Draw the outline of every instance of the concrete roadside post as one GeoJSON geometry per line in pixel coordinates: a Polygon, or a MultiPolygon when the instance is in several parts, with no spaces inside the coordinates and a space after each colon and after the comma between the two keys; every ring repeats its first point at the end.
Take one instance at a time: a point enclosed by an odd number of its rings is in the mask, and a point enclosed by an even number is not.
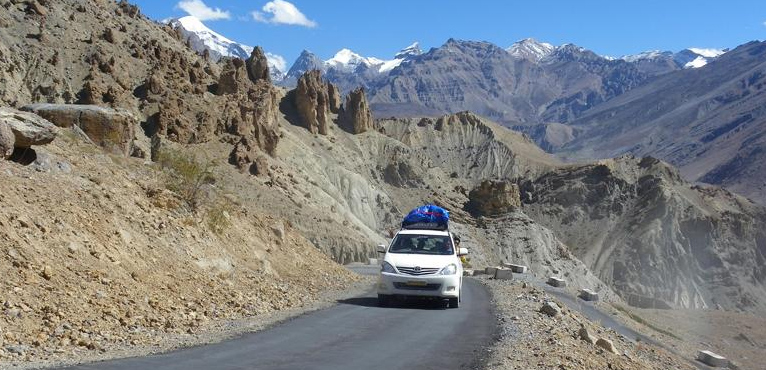
{"type": "Polygon", "coordinates": [[[555,287],[566,287],[567,285],[566,280],[556,277],[549,277],[548,281],[547,279],[547,284],[552,286],[555,287]]]}
{"type": "Polygon", "coordinates": [[[494,278],[498,280],[510,280],[513,278],[513,274],[511,270],[511,269],[502,268],[498,268],[495,272],[494,278]]]}
{"type": "Polygon", "coordinates": [[[579,295],[580,298],[586,301],[598,301],[599,297],[598,293],[591,290],[587,288],[584,288],[580,290],[579,295]]]}
{"type": "Polygon", "coordinates": [[[715,353],[705,350],[699,350],[697,355],[697,359],[702,362],[708,365],[715,367],[724,367],[728,365],[729,361],[724,357],[715,353]]]}

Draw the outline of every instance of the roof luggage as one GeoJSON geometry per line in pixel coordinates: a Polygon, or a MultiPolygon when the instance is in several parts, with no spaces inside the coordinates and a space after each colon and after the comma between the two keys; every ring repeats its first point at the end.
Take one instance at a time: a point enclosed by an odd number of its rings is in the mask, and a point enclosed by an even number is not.
{"type": "Polygon", "coordinates": [[[447,230],[449,222],[449,212],[446,210],[436,205],[428,204],[414,209],[403,219],[401,229],[419,229],[442,230],[447,230]]]}

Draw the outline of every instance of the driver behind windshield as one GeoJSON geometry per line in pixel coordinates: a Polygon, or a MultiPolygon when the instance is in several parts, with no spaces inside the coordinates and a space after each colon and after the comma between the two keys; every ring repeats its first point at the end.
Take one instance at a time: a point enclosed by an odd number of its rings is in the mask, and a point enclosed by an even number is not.
{"type": "Polygon", "coordinates": [[[395,253],[433,254],[444,255],[448,255],[453,254],[452,244],[448,237],[440,236],[417,236],[413,237],[407,236],[399,236],[399,237],[389,251],[395,253]],[[418,239],[416,244],[414,239],[418,239]]]}

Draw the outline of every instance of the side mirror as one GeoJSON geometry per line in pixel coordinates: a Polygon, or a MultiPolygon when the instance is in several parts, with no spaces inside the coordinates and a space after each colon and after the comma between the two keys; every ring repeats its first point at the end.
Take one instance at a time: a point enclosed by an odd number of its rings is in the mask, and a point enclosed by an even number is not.
{"type": "Polygon", "coordinates": [[[377,246],[377,252],[381,254],[385,254],[386,252],[386,246],[385,244],[381,244],[377,246]]]}
{"type": "Polygon", "coordinates": [[[468,249],[462,247],[458,249],[458,256],[464,256],[469,254],[468,249]]]}

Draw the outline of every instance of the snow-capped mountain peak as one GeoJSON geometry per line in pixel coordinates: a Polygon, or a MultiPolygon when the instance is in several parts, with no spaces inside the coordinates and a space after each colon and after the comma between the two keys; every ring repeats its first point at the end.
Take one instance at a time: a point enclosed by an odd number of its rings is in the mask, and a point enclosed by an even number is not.
{"type": "Polygon", "coordinates": [[[538,61],[552,53],[555,49],[555,47],[549,43],[541,42],[531,38],[527,38],[516,42],[506,49],[512,56],[523,59],[527,59],[533,61],[538,61]]]}
{"type": "MultiPolygon", "coordinates": [[[[212,59],[217,60],[223,57],[235,57],[243,59],[247,59],[254,48],[231,40],[207,27],[204,23],[194,16],[186,16],[181,18],[175,19],[170,21],[170,25],[175,28],[180,30],[183,37],[187,39],[191,47],[198,52],[202,52],[207,49],[212,59]]],[[[284,58],[273,53],[265,52],[270,70],[272,80],[279,81],[284,77],[284,71],[286,67],[286,63],[284,58]]]]}
{"type": "Polygon", "coordinates": [[[419,45],[419,42],[414,42],[414,43],[404,48],[395,54],[394,59],[405,59],[414,56],[422,55],[422,51],[419,45]]]}
{"type": "Polygon", "coordinates": [[[361,65],[368,67],[373,67],[378,66],[384,63],[384,61],[380,59],[372,57],[364,57],[348,49],[344,48],[339,51],[330,59],[324,62],[325,66],[328,68],[333,68],[345,71],[353,71],[361,65]]]}
{"type": "Polygon", "coordinates": [[[627,55],[620,58],[629,62],[636,62],[648,60],[671,59],[679,68],[698,68],[704,66],[710,61],[725,53],[726,50],[703,48],[688,48],[676,53],[665,51],[654,50],[642,52],[634,55],[627,55]]]}
{"type": "Polygon", "coordinates": [[[672,57],[674,53],[667,51],[653,50],[645,51],[637,54],[629,55],[625,55],[619,58],[628,62],[636,62],[642,60],[654,60],[663,57],[672,57]]]}
{"type": "Polygon", "coordinates": [[[725,50],[716,49],[708,48],[688,48],[688,50],[701,56],[707,58],[715,58],[725,53],[727,51],[725,50]]]}
{"type": "Polygon", "coordinates": [[[384,73],[388,72],[397,67],[403,62],[411,58],[416,57],[422,54],[422,50],[421,50],[418,42],[414,42],[414,43],[408,46],[396,53],[393,60],[384,61],[377,71],[380,73],[384,73]]]}
{"type": "Polygon", "coordinates": [[[198,51],[202,51],[202,49],[208,49],[211,56],[216,60],[224,56],[235,56],[243,59],[248,57],[252,49],[242,44],[237,43],[212,30],[205,25],[197,18],[193,16],[186,16],[170,21],[171,26],[180,29],[183,35],[190,40],[192,48],[198,51]]]}
{"type": "Polygon", "coordinates": [[[724,50],[705,48],[688,48],[674,54],[673,58],[677,65],[681,66],[683,68],[699,68],[705,65],[714,59],[725,53],[728,50],[724,50]]]}

